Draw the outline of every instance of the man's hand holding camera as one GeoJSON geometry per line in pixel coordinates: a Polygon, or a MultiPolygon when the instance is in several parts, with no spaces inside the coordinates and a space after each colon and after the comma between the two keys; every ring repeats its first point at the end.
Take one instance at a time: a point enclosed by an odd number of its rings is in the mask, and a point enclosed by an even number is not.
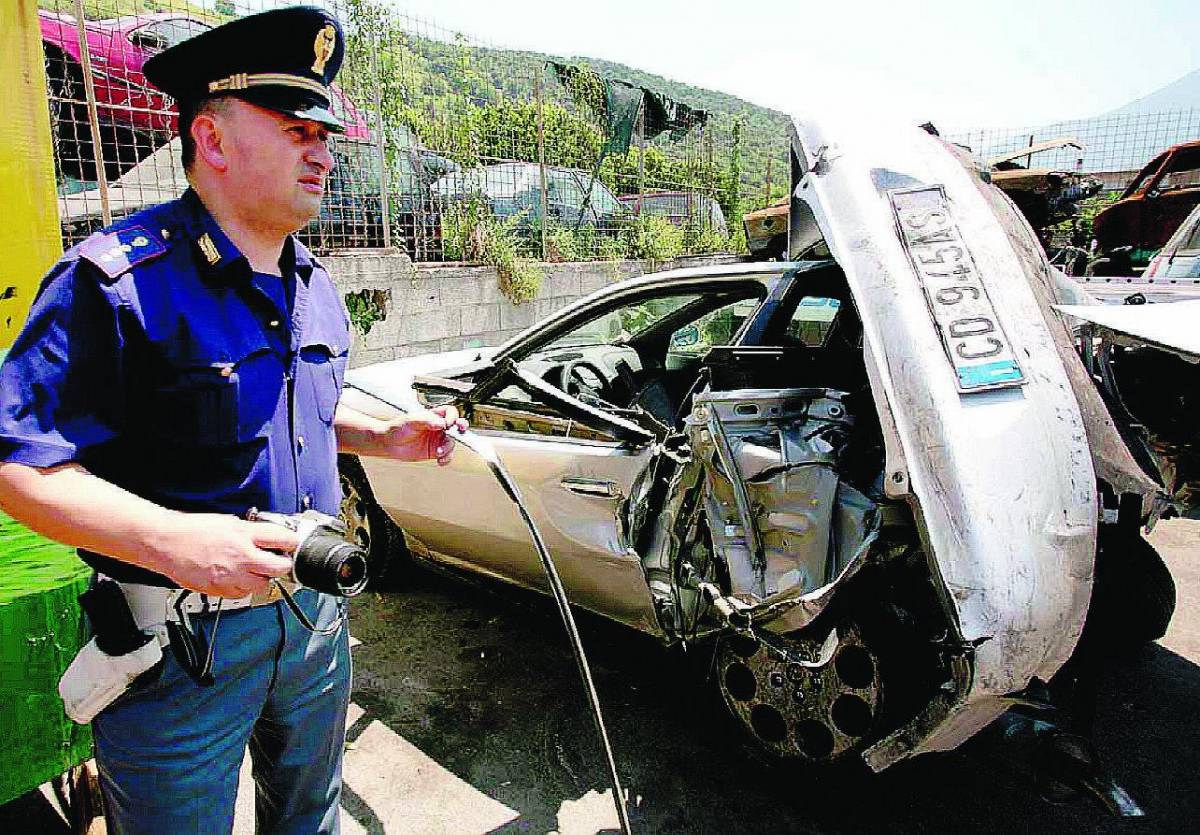
{"type": "MultiPolygon", "coordinates": [[[[291,555],[301,542],[296,533],[282,526],[263,522],[253,522],[225,514],[168,512],[155,538],[156,565],[182,587],[212,595],[237,598],[266,591],[271,578],[288,576],[293,566],[291,555]]],[[[436,460],[441,467],[449,463],[456,446],[451,434],[466,430],[467,423],[452,405],[414,412],[390,421],[380,421],[352,411],[339,409],[337,424],[342,447],[362,454],[408,461],[436,460]]]]}
{"type": "Polygon", "coordinates": [[[300,538],[294,531],[275,524],[247,521],[232,515],[208,513],[168,513],[157,544],[164,572],[184,588],[212,595],[234,598],[265,592],[272,577],[286,577],[292,570],[291,554],[299,546],[300,538]]]}

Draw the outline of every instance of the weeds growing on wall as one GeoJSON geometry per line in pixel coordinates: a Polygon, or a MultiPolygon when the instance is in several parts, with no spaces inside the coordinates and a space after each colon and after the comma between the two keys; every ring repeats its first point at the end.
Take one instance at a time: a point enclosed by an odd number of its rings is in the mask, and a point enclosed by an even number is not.
{"type": "Polygon", "coordinates": [[[486,202],[479,200],[467,200],[450,205],[443,214],[443,245],[448,259],[486,264],[496,268],[499,279],[499,290],[516,305],[535,298],[544,279],[544,272],[532,253],[539,242],[533,240],[524,213],[501,219],[492,214],[486,202]]]}
{"type": "Polygon", "coordinates": [[[366,336],[374,325],[386,318],[391,299],[391,289],[363,289],[358,291],[345,294],[344,299],[351,322],[361,335],[366,336]]]}

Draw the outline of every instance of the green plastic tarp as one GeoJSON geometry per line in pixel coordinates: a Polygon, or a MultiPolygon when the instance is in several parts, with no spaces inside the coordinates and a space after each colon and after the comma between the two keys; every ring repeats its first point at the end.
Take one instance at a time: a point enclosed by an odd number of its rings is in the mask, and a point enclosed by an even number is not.
{"type": "Polygon", "coordinates": [[[643,131],[645,138],[651,139],[668,130],[672,139],[678,140],[692,128],[706,124],[709,117],[707,112],[676,101],[665,95],[618,79],[602,78],[589,68],[552,61],[546,63],[578,104],[594,111],[603,110],[595,114],[604,122],[606,140],[603,153],[625,154],[630,148],[639,110],[644,106],[643,131]],[[596,86],[603,84],[603,102],[596,101],[596,86]]]}
{"type": "Polygon", "coordinates": [[[91,757],[91,729],[75,724],[66,716],[57,691],[57,681],[87,637],[76,598],[86,587],[90,572],[71,548],[49,541],[0,513],[0,803],[8,802],[91,757]]]}

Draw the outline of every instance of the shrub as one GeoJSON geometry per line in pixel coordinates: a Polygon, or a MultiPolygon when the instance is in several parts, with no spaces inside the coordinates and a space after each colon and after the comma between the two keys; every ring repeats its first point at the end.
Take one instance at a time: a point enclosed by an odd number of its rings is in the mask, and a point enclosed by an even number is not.
{"type": "Polygon", "coordinates": [[[634,219],[624,231],[626,257],[655,262],[664,261],[685,253],[684,231],[662,217],[643,215],[634,219]]]}

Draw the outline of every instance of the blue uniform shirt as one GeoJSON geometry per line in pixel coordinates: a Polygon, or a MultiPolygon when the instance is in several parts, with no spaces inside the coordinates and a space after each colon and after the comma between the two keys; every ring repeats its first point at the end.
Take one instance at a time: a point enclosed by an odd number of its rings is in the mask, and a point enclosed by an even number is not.
{"type": "MultiPolygon", "coordinates": [[[[329,274],[297,240],[289,238],[280,263],[285,279],[256,273],[190,189],[182,198],[137,213],[69,250],[47,275],[25,325],[0,368],[0,459],[44,467],[75,461],[102,478],[170,509],[244,514],[252,507],[291,514],[310,508],[337,515],[340,501],[333,422],[348,356],[348,315],[329,274]]],[[[163,577],[113,559],[81,551],[88,564],[119,580],[172,585],[163,577]]]]}

